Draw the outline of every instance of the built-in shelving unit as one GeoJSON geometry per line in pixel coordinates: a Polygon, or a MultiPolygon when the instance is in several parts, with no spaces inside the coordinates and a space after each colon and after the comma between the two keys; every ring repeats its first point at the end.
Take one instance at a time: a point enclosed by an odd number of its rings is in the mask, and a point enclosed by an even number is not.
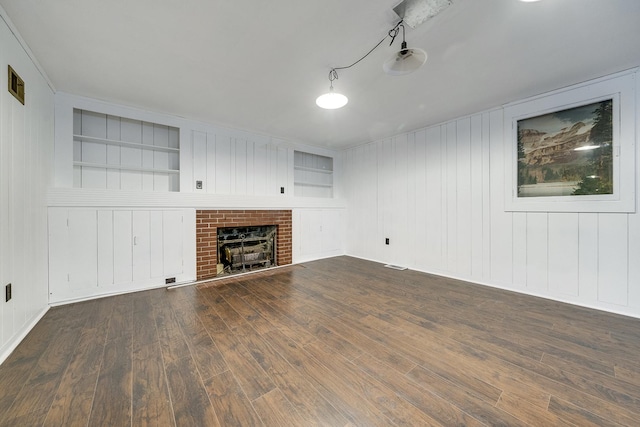
{"type": "Polygon", "coordinates": [[[333,158],[316,154],[298,151],[294,151],[294,195],[298,197],[320,197],[329,198],[333,197],[333,158]]]}
{"type": "Polygon", "coordinates": [[[132,148],[138,148],[147,150],[179,153],[179,148],[168,147],[158,146],[150,146],[146,144],[128,142],[124,141],[114,140],[103,138],[92,137],[81,135],[74,135],[74,140],[77,140],[85,142],[93,142],[132,148]]]}
{"type": "Polygon", "coordinates": [[[180,151],[179,128],[84,110],[74,109],[73,129],[74,149],[74,188],[96,188],[126,190],[161,191],[179,191],[179,157],[180,151]]]}

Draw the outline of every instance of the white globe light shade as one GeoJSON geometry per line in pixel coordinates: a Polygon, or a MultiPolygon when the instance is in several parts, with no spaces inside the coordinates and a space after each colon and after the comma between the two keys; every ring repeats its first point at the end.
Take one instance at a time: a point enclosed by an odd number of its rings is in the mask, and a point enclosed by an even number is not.
{"type": "Polygon", "coordinates": [[[324,109],[336,109],[340,108],[344,106],[348,103],[348,98],[344,95],[331,91],[327,93],[320,96],[316,99],[316,104],[320,107],[324,109]]]}

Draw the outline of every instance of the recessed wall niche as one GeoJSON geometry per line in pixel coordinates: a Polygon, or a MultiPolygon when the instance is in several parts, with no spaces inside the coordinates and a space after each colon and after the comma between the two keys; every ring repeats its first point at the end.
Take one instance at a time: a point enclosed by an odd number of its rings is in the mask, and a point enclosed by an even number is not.
{"type": "Polygon", "coordinates": [[[74,109],[73,120],[73,129],[74,147],[73,158],[74,176],[73,181],[76,188],[179,192],[179,157],[180,151],[179,128],[85,110],[74,109]]]}
{"type": "Polygon", "coordinates": [[[333,198],[333,158],[316,154],[299,151],[294,151],[294,195],[297,197],[312,197],[333,198]]]}

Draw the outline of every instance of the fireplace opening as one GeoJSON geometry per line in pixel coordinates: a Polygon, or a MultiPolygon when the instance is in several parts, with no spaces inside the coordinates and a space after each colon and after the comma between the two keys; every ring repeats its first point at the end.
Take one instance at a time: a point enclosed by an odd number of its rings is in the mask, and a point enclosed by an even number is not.
{"type": "Polygon", "coordinates": [[[218,276],[228,274],[234,274],[272,267],[276,265],[276,240],[277,226],[273,225],[265,226],[231,227],[217,228],[218,261],[218,276]]]}

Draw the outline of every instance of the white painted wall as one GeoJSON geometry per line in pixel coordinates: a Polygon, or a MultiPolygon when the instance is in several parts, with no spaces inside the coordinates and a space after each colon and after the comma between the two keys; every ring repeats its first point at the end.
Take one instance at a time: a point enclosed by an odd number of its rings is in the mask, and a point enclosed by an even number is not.
{"type": "Polygon", "coordinates": [[[195,130],[191,132],[192,156],[185,163],[191,163],[189,178],[183,187],[184,191],[191,191],[201,194],[222,194],[276,196],[293,194],[293,150],[287,144],[280,144],[267,137],[219,129],[211,129],[207,132],[195,130]],[[202,181],[202,189],[196,189],[196,181],[202,181]],[[284,193],[280,192],[280,187],[284,187],[284,193]]]}
{"type": "MultiPolygon", "coordinates": [[[[353,148],[344,153],[344,179],[347,208],[347,254],[377,261],[402,265],[414,269],[609,311],[640,317],[640,216],[637,199],[635,213],[505,212],[505,163],[506,159],[505,116],[501,108],[353,148]],[[390,245],[383,244],[386,237],[390,238],[390,245]]],[[[634,182],[635,188],[640,188],[640,157],[636,148],[634,182]]],[[[640,118],[636,109],[631,134],[636,142],[640,118]]],[[[635,89],[636,103],[640,98],[640,92],[635,89]]]]}
{"type": "Polygon", "coordinates": [[[0,363],[7,356],[48,308],[47,271],[47,247],[46,188],[52,177],[53,135],[53,93],[46,80],[11,30],[12,26],[8,20],[4,11],[0,8],[0,118],[0,287],[0,363]],[[7,64],[11,65],[25,83],[26,102],[24,106],[7,91],[7,64]],[[9,302],[5,302],[5,286],[12,283],[13,297],[9,302]]]}

